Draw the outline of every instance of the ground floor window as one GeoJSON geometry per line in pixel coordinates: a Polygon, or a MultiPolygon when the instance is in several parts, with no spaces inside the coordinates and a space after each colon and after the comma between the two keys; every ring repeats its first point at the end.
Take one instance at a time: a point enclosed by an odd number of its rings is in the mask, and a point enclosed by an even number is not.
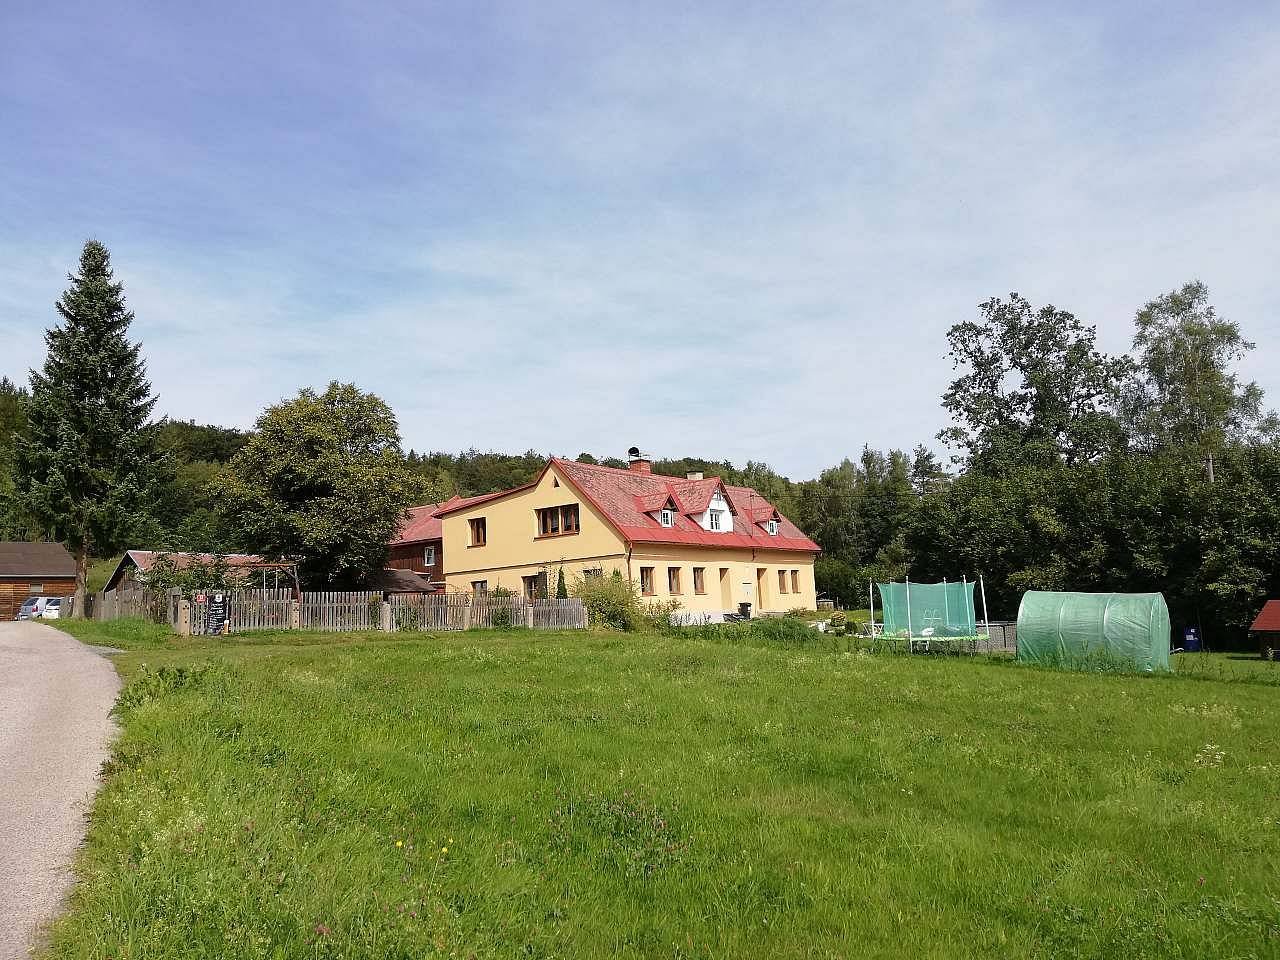
{"type": "Polygon", "coordinates": [[[654,567],[640,567],[640,573],[641,591],[643,595],[648,596],[654,595],[654,567]]]}
{"type": "Polygon", "coordinates": [[[705,594],[705,568],[699,567],[693,567],[693,585],[695,594],[701,595],[705,594]]]}
{"type": "Polygon", "coordinates": [[[778,570],[778,578],[779,592],[785,595],[788,591],[787,578],[787,571],[783,570],[778,570]]]}
{"type": "Polygon", "coordinates": [[[582,572],[583,579],[591,579],[603,577],[603,567],[592,567],[590,568],[585,568],[582,572]]]}
{"type": "Polygon", "coordinates": [[[793,593],[800,593],[799,578],[799,571],[793,569],[791,572],[791,585],[793,593]]]}
{"type": "Polygon", "coordinates": [[[472,592],[477,595],[487,593],[488,589],[487,580],[471,581],[472,592]]]}
{"type": "Polygon", "coordinates": [[[681,569],[678,567],[668,567],[668,592],[672,595],[677,595],[681,593],[681,569]]]}

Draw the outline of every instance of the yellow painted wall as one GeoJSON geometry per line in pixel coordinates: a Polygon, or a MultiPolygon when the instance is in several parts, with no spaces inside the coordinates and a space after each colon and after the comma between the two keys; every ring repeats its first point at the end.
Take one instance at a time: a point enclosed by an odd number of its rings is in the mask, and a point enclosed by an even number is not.
{"type": "Polygon", "coordinates": [[[600,567],[606,577],[616,570],[640,583],[642,565],[654,567],[654,602],[678,600],[683,611],[714,613],[736,610],[741,601],[751,601],[755,613],[781,613],[799,607],[817,607],[812,554],[647,544],[636,544],[628,566],[625,542],[608,521],[552,466],[535,487],[442,517],[444,574],[448,591],[470,590],[473,582],[484,580],[491,591],[499,586],[520,592],[524,578],[550,569],[548,589],[554,590],[555,568],[562,567],[570,584],[586,568],[600,567]],[[574,535],[538,538],[536,508],[578,503],[581,531],[574,535]],[[488,539],[484,547],[470,547],[469,519],[485,517],[488,539]],[[668,589],[668,567],[680,567],[681,591],[673,596],[668,589]],[[705,594],[694,593],[694,566],[705,569],[705,594]],[[779,590],[778,573],[786,570],[786,593],[779,590]],[[791,573],[797,571],[800,591],[792,591],[791,573]]]}
{"type": "Polygon", "coordinates": [[[444,570],[447,591],[470,590],[473,581],[486,580],[491,591],[499,586],[518,591],[522,589],[524,575],[536,575],[551,566],[564,566],[566,579],[571,583],[583,568],[601,567],[607,576],[616,568],[625,576],[625,543],[610,524],[552,466],[535,487],[442,517],[444,570]],[[536,509],[578,503],[580,533],[555,537],[538,537],[536,509]],[[485,517],[488,543],[482,547],[470,546],[469,519],[485,517]]]}
{"type": "Polygon", "coordinates": [[[654,593],[650,599],[656,602],[678,600],[683,611],[712,613],[736,610],[740,602],[751,601],[753,613],[782,613],[796,608],[815,609],[816,603],[813,555],[806,554],[744,549],[722,550],[662,545],[637,544],[631,558],[632,574],[638,585],[642,567],[654,567],[654,593]],[[668,570],[671,566],[680,568],[680,592],[673,595],[668,588],[668,570]],[[705,568],[705,594],[694,593],[694,567],[705,568]],[[786,593],[779,590],[778,571],[786,571],[786,593]],[[797,571],[799,593],[792,590],[791,571],[797,571]]]}

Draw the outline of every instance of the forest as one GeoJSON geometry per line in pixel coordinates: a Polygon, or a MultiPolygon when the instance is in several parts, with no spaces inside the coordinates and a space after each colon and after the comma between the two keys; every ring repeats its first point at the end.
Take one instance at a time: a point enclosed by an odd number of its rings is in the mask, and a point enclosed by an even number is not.
{"type": "MultiPolygon", "coordinates": [[[[1159,591],[1167,597],[1176,630],[1191,624],[1218,646],[1243,643],[1248,624],[1265,598],[1280,594],[1280,504],[1280,430],[1257,385],[1239,378],[1238,364],[1254,348],[1236,323],[1218,316],[1204,285],[1194,281],[1154,299],[1136,312],[1130,351],[1115,357],[1098,350],[1096,330],[1057,306],[1036,306],[1017,294],[991,299],[947,331],[944,345],[956,374],[940,398],[951,424],[936,436],[886,451],[863,448],[807,480],[784,477],[762,460],[739,465],[693,457],[654,460],[654,472],[680,476],[693,469],[756,489],[819,543],[818,591],[849,607],[865,606],[869,580],[909,577],[921,581],[983,576],[992,618],[1013,618],[1024,590],[1159,591]]],[[[121,523],[97,523],[90,553],[107,557],[127,547],[217,551],[307,548],[305,536],[245,522],[279,478],[269,476],[272,458],[252,455],[255,433],[280,427],[272,407],[252,430],[147,417],[149,389],[134,347],[140,399],[130,409],[146,439],[147,484],[139,484],[121,523]],[[257,470],[252,484],[238,475],[257,470]]],[[[372,395],[333,393],[304,390],[300,397],[313,429],[323,431],[334,410],[358,410],[363,424],[342,441],[344,448],[377,434],[368,452],[383,473],[357,477],[368,499],[372,476],[397,490],[382,505],[394,515],[407,503],[481,494],[531,480],[552,451],[401,452],[394,414],[372,395]]],[[[0,538],[70,537],[49,501],[40,508],[41,451],[53,445],[32,416],[52,417],[35,392],[50,390],[44,375],[33,372],[32,387],[0,379],[0,538]]],[[[377,541],[356,558],[330,558],[350,572],[376,562],[377,541]]],[[[621,466],[623,461],[582,451],[577,459],[621,466]]],[[[298,497],[314,499],[324,477],[312,477],[298,497]]]]}

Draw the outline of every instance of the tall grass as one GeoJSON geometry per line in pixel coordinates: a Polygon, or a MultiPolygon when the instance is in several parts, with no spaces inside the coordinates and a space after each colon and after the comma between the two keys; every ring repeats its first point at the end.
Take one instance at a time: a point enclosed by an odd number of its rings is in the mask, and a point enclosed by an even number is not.
{"type": "Polygon", "coordinates": [[[822,652],[775,625],[774,646],[692,635],[496,633],[382,639],[305,635],[145,647],[117,658],[128,680],[119,708],[123,730],[93,814],[78,887],[48,950],[51,957],[994,957],[1241,957],[1280,951],[1280,743],[1272,688],[1242,683],[1182,682],[999,667],[971,660],[822,652]]]}

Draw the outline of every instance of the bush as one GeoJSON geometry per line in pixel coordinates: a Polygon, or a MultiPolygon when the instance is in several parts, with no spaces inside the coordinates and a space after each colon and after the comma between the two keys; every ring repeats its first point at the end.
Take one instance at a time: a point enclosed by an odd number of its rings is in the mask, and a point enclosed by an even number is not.
{"type": "Polygon", "coordinates": [[[641,600],[633,583],[623,578],[616,569],[610,577],[580,577],[575,580],[571,592],[573,596],[582,600],[586,609],[589,625],[629,631],[637,629],[644,625],[645,613],[641,600]]]}

